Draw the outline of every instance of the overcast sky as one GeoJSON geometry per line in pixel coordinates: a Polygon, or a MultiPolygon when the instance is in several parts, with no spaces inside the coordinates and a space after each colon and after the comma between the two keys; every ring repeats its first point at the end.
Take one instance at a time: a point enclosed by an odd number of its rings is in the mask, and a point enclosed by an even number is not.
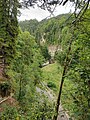
{"type": "MultiPolygon", "coordinates": [[[[47,11],[41,9],[37,7],[33,8],[31,7],[28,9],[22,9],[20,10],[21,14],[21,15],[22,16],[18,17],[19,21],[21,21],[33,19],[37,19],[38,21],[42,21],[41,20],[46,18],[50,16],[50,13],[47,11]]],[[[69,13],[70,11],[74,11],[74,7],[72,7],[72,6],[70,3],[64,6],[57,6],[54,12],[54,14],[55,16],[61,14],[65,13],[69,13]]]]}

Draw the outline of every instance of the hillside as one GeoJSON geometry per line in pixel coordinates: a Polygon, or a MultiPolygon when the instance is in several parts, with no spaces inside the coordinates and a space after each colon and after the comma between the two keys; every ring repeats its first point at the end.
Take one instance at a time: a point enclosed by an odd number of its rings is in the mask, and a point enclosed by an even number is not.
{"type": "Polygon", "coordinates": [[[61,34],[60,27],[61,29],[63,25],[67,23],[65,21],[69,18],[70,14],[61,14],[63,15],[59,15],[55,17],[49,19],[45,19],[39,22],[36,20],[30,20],[20,21],[19,24],[22,30],[25,31],[25,30],[29,31],[31,35],[34,35],[37,42],[38,43],[40,44],[41,41],[42,43],[44,39],[47,45],[48,44],[58,44],[58,40],[60,39],[60,32],[61,34]]]}
{"type": "MultiPolygon", "coordinates": [[[[17,0],[11,1],[13,0],[1,0],[0,3],[0,120],[90,120],[90,10],[88,7],[87,1],[81,1],[82,4],[79,5],[79,9],[83,7],[80,6],[85,4],[79,15],[75,10],[76,14],[65,14],[54,17],[49,19],[45,19],[40,22],[36,20],[29,20],[23,21],[18,24],[17,16],[19,7],[20,5],[17,0]]],[[[78,4],[75,6],[78,8],[78,4]]],[[[67,0],[64,2],[68,2],[67,0]]]]}

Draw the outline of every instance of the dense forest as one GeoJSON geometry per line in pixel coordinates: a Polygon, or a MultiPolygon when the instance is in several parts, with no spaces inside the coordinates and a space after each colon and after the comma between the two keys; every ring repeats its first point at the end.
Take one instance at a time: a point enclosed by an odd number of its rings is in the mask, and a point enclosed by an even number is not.
{"type": "Polygon", "coordinates": [[[74,14],[68,13],[70,14],[63,14],[49,19],[45,19],[39,22],[36,19],[32,20],[27,20],[18,22],[17,17],[19,12],[18,10],[21,6],[18,0],[1,0],[0,3],[0,120],[90,120],[90,10],[88,6],[84,11],[82,16],[79,17],[74,14]]]}

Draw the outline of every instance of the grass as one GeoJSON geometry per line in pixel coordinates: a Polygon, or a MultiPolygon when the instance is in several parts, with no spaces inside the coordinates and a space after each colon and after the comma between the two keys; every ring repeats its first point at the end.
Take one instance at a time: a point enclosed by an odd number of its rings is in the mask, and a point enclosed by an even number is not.
{"type": "Polygon", "coordinates": [[[55,64],[49,64],[49,65],[42,68],[42,71],[43,81],[47,84],[50,82],[54,83],[56,86],[55,90],[52,86],[52,89],[55,91],[53,92],[58,91],[59,85],[60,83],[61,71],[59,66],[58,63],[53,63],[55,64]]]}
{"type": "MultiPolygon", "coordinates": [[[[54,88],[55,87],[50,87],[50,89],[52,89],[56,95],[57,97],[59,90],[60,82],[62,73],[62,69],[58,63],[53,63],[55,64],[49,64],[49,65],[42,68],[43,82],[48,85],[48,83],[52,83],[52,86],[54,83],[56,87],[54,88]]],[[[66,109],[71,113],[72,113],[74,108],[73,101],[72,97],[71,97],[70,93],[74,91],[73,87],[74,89],[74,84],[71,82],[73,81],[71,81],[66,78],[63,85],[62,95],[61,100],[64,108],[66,109]]]]}

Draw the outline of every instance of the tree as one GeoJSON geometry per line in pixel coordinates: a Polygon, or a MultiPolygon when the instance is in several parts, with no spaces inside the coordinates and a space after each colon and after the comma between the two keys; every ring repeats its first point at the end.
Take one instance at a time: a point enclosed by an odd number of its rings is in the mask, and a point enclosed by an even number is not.
{"type": "Polygon", "coordinates": [[[29,31],[31,35],[35,36],[36,41],[40,46],[40,42],[44,41],[44,45],[46,43],[48,45],[52,44],[54,45],[58,44],[58,42],[60,38],[61,35],[60,30],[61,26],[63,26],[63,25],[71,14],[61,14],[63,15],[58,15],[57,17],[46,20],[40,21],[42,22],[38,22],[35,20],[27,20],[19,22],[20,28],[21,26],[22,31],[26,31],[25,30],[29,31]]]}
{"type": "Polygon", "coordinates": [[[90,70],[90,61],[89,63],[90,55],[90,44],[89,46],[90,40],[90,33],[89,35],[90,30],[89,27],[90,27],[88,23],[89,23],[88,17],[89,19],[90,15],[90,9],[88,9],[85,14],[82,18],[82,22],[81,20],[78,24],[78,28],[77,30],[79,33],[77,39],[75,43],[75,49],[72,61],[70,67],[71,70],[69,72],[68,70],[69,74],[69,76],[68,74],[70,80],[74,80],[72,81],[76,84],[76,88],[74,93],[70,95],[73,97],[75,105],[76,105],[75,118],[76,116],[78,120],[82,118],[82,120],[87,119],[85,120],[89,120],[90,118],[89,112],[90,110],[90,94],[89,96],[90,88],[90,74],[89,76],[90,70]]]}
{"type": "MultiPolygon", "coordinates": [[[[80,14],[78,14],[74,16],[73,15],[73,19],[71,19],[71,24],[72,22],[71,26],[74,26],[74,28],[72,27],[73,34],[71,33],[72,34],[68,34],[69,32],[68,31],[68,27],[64,28],[62,32],[63,36],[61,34],[61,36],[63,40],[63,42],[62,42],[64,46],[63,46],[64,48],[67,44],[67,48],[66,46],[65,50],[63,50],[60,57],[58,58],[62,57],[63,58],[62,62],[64,66],[63,69],[62,78],[61,82],[62,80],[60,87],[59,96],[58,97],[56,111],[58,116],[58,114],[59,106],[62,92],[62,88],[64,81],[65,77],[66,79],[67,72],[69,68],[69,63],[70,65],[72,60],[73,54],[76,54],[71,52],[73,51],[71,49],[74,43],[74,40],[72,39],[77,39],[77,33],[76,35],[77,31],[76,33],[77,25],[82,19],[83,17],[81,16],[85,14],[84,13],[86,10],[86,6],[83,13],[83,11],[81,11],[79,18],[78,15],[80,14]],[[66,40],[64,44],[64,37],[66,40]],[[67,41],[67,40],[69,37],[70,39],[67,41]],[[62,54],[63,52],[63,56],[62,54]]],[[[57,119],[57,115],[55,119],[56,120],[57,119]]],[[[85,32],[88,31],[87,29],[85,32]]],[[[52,26],[53,25],[49,26],[52,27],[52,26]]],[[[47,30],[49,29],[44,29],[47,30]]],[[[88,5],[87,3],[86,5],[88,5]]],[[[49,32],[51,32],[50,30],[49,32]]],[[[51,35],[50,36],[51,38],[51,35]]]]}
{"type": "Polygon", "coordinates": [[[37,28],[38,24],[38,22],[35,18],[34,20],[30,20],[20,21],[19,24],[22,30],[22,31],[26,31],[30,32],[31,35],[35,36],[35,32],[37,28]]]}
{"type": "MultiPolygon", "coordinates": [[[[70,80],[72,80],[74,88],[73,87],[74,91],[75,92],[71,92],[70,90],[71,97],[73,98],[73,102],[75,105],[75,111],[73,111],[75,116],[74,117],[79,120],[82,119],[84,120],[85,119],[89,120],[90,119],[89,112],[89,101],[90,95],[88,94],[89,90],[89,77],[90,79],[89,72],[90,72],[89,65],[89,59],[90,55],[89,50],[90,52],[89,46],[89,42],[90,34],[88,34],[90,30],[89,31],[88,20],[90,10],[87,10],[85,14],[82,18],[82,21],[78,22],[80,23],[77,23],[73,32],[73,37],[70,38],[72,38],[69,42],[67,38],[65,41],[65,37],[63,38],[62,43],[63,47],[63,51],[60,52],[58,57],[57,58],[62,66],[63,66],[63,70],[62,75],[60,89],[59,93],[56,107],[57,113],[58,114],[59,105],[60,103],[62,90],[63,84],[66,78],[70,80]],[[67,46],[69,47],[66,47],[66,43],[67,41],[67,46]]],[[[65,27],[62,31],[63,34],[62,35],[64,36],[65,27]]],[[[55,120],[57,119],[57,116],[55,116],[55,120]]]]}
{"type": "Polygon", "coordinates": [[[4,64],[4,68],[6,64],[9,64],[15,53],[16,38],[18,34],[18,29],[17,14],[17,1],[15,0],[13,2],[6,0],[3,1],[1,0],[1,4],[0,2],[1,8],[0,6],[1,10],[0,12],[1,14],[0,20],[1,18],[0,23],[1,21],[0,26],[1,24],[0,29],[1,27],[0,32],[0,39],[3,41],[0,41],[1,43],[1,54],[3,61],[2,59],[3,63],[1,64],[4,64]]]}
{"type": "MultiPolygon", "coordinates": [[[[17,84],[17,92],[14,94],[17,94],[18,99],[22,100],[21,99],[23,96],[24,98],[25,93],[26,89],[25,91],[25,86],[30,83],[35,85],[39,83],[41,79],[41,73],[40,66],[42,65],[43,59],[43,55],[42,57],[40,49],[35,41],[34,37],[30,35],[30,33],[26,31],[24,32],[20,31],[22,32],[18,35],[18,42],[16,47],[17,49],[17,53],[18,53],[14,60],[13,61],[11,65],[11,68],[8,73],[12,78],[12,81],[15,79],[15,81],[17,84]],[[11,74],[12,72],[13,74],[13,75],[11,74]]],[[[13,85],[14,82],[12,82],[12,84],[13,85]]]]}
{"type": "Polygon", "coordinates": [[[41,65],[43,61],[43,57],[40,49],[38,45],[35,41],[35,39],[34,37],[30,35],[30,33],[26,31],[24,32],[20,31],[19,36],[18,34],[17,52],[18,54],[13,61],[8,72],[9,76],[11,76],[11,85],[13,86],[14,92],[14,96],[19,102],[19,106],[20,108],[18,114],[21,114],[21,118],[28,119],[36,119],[34,120],[43,119],[48,119],[52,118],[53,111],[54,111],[53,107],[53,103],[50,101],[49,103],[47,96],[42,93],[42,89],[39,95],[39,93],[36,89],[37,84],[41,83],[42,78],[42,74],[40,66],[41,65]]]}
{"type": "Polygon", "coordinates": [[[40,46],[41,51],[43,56],[45,59],[45,61],[50,60],[51,57],[48,51],[48,50],[47,46],[43,45],[45,46],[40,46]]]}
{"type": "Polygon", "coordinates": [[[1,0],[0,3],[0,77],[2,78],[0,78],[2,81],[6,79],[7,77],[6,72],[7,66],[8,68],[10,64],[14,57],[16,53],[17,36],[18,34],[18,23],[17,19],[18,7],[18,0],[1,0]]]}
{"type": "Polygon", "coordinates": [[[40,0],[42,1],[36,0],[23,0],[23,2],[21,2],[22,6],[29,8],[27,7],[32,6],[38,5],[36,6],[39,6],[41,9],[48,10],[52,15],[54,11],[58,4],[59,5],[63,5],[63,6],[67,3],[72,2],[75,6],[74,5],[75,10],[74,13],[75,17],[75,21],[72,22],[74,22],[80,19],[83,15],[87,9],[89,5],[90,1],[90,0],[85,1],[83,0],[78,0],[80,1],[76,0],[69,0],[71,1],[67,0],[40,0]],[[78,13],[78,8],[80,10],[78,13]]]}

